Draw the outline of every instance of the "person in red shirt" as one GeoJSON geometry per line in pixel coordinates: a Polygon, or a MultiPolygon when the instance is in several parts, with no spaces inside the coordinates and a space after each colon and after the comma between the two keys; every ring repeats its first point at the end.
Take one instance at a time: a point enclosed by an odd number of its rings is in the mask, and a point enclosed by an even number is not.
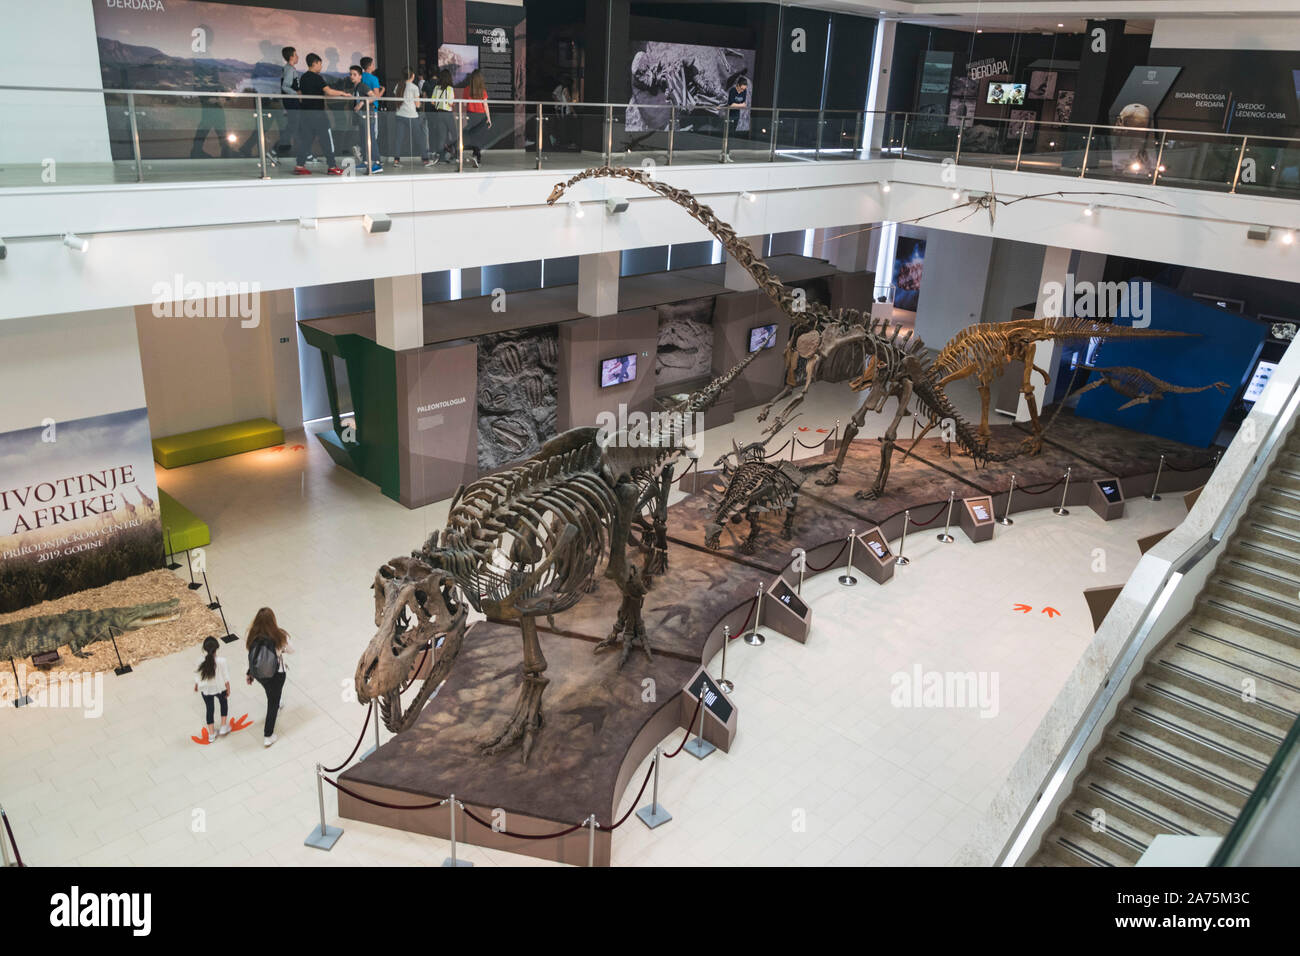
{"type": "Polygon", "coordinates": [[[486,130],[491,128],[492,122],[485,83],[481,71],[476,69],[469,76],[466,91],[466,110],[468,114],[465,136],[465,144],[471,148],[473,166],[479,167],[482,156],[482,148],[486,130]]]}

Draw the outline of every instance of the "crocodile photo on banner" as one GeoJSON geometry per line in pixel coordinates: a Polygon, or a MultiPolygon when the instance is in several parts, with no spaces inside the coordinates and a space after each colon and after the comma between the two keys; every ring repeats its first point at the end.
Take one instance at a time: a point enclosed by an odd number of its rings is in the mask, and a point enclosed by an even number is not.
{"type": "Polygon", "coordinates": [[[0,434],[0,541],[0,613],[6,613],[159,568],[163,562],[163,538],[147,410],[142,408],[65,422],[47,421],[35,427],[0,434]]]}

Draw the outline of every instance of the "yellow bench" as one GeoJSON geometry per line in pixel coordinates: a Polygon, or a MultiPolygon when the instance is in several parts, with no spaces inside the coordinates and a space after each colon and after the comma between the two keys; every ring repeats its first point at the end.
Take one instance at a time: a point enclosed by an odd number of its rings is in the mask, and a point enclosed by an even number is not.
{"type": "Polygon", "coordinates": [[[170,549],[174,554],[208,545],[211,541],[209,526],[160,488],[158,489],[161,519],[164,531],[164,545],[170,544],[170,549]]]}
{"type": "Polygon", "coordinates": [[[168,469],[236,454],[284,443],[284,431],[280,426],[263,417],[246,421],[188,432],[153,440],[153,454],[156,462],[168,469]]]}

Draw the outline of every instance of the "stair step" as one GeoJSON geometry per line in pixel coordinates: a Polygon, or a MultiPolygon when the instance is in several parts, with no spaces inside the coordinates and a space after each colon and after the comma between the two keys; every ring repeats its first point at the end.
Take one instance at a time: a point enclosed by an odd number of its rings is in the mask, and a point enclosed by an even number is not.
{"type": "Polygon", "coordinates": [[[1058,821],[1058,834],[1077,846],[1086,848],[1116,865],[1130,866],[1136,863],[1148,845],[1149,840],[1145,841],[1119,821],[1107,819],[1104,829],[1094,829],[1093,818],[1089,810],[1080,804],[1066,805],[1058,821]],[[1092,848],[1104,850],[1104,854],[1092,848]]]}
{"type": "Polygon", "coordinates": [[[1055,846],[1067,857],[1071,854],[1076,855],[1084,864],[1102,867],[1131,866],[1133,862],[1126,856],[1116,852],[1107,843],[1097,840],[1093,834],[1085,835],[1075,831],[1057,830],[1053,835],[1055,846]]]}
{"type": "Polygon", "coordinates": [[[1236,559],[1240,562],[1253,567],[1270,571],[1282,577],[1297,581],[1297,589],[1300,589],[1300,557],[1269,545],[1265,542],[1257,541],[1244,537],[1233,540],[1225,551],[1225,559],[1236,559]]]}
{"type": "Polygon", "coordinates": [[[1201,812],[1187,813],[1184,807],[1171,800],[1153,801],[1148,792],[1132,786],[1125,778],[1113,775],[1102,775],[1091,770],[1081,779],[1079,788],[1082,802],[1086,804],[1094,802],[1103,807],[1109,803],[1127,807],[1132,814],[1143,814],[1153,819],[1153,824],[1168,828],[1169,832],[1181,835],[1211,835],[1219,831],[1206,823],[1201,812]]]}
{"type": "Polygon", "coordinates": [[[1207,596],[1218,597],[1236,607],[1248,608],[1286,625],[1300,618],[1300,604],[1294,592],[1284,592],[1277,590],[1263,590],[1250,583],[1244,583],[1225,575],[1216,575],[1207,585],[1202,593],[1207,596]]]}
{"type": "Polygon", "coordinates": [[[1192,821],[1208,834],[1221,835],[1226,833],[1237,816],[1245,798],[1238,801],[1226,801],[1187,782],[1164,779],[1133,758],[1112,752],[1103,746],[1103,751],[1093,759],[1093,772],[1098,778],[1116,783],[1122,782],[1132,793],[1140,795],[1142,802],[1176,812],[1192,821]]]}
{"type": "Polygon", "coordinates": [[[1244,710],[1254,719],[1276,731],[1287,731],[1300,713],[1300,672],[1275,647],[1253,648],[1225,633],[1228,629],[1207,621],[1206,626],[1189,624],[1152,654],[1147,663],[1151,677],[1165,683],[1174,683],[1215,702],[1217,706],[1244,710]],[[1247,680],[1251,681],[1254,700],[1244,700],[1247,680]]]}
{"type": "Polygon", "coordinates": [[[1300,629],[1283,622],[1276,617],[1229,599],[1221,594],[1210,594],[1199,597],[1196,606],[1197,614],[1237,629],[1265,642],[1276,642],[1300,651],[1300,629]]]}
{"type": "Polygon", "coordinates": [[[1198,736],[1208,745],[1266,763],[1283,738],[1273,728],[1257,719],[1257,706],[1240,703],[1233,709],[1185,688],[1162,683],[1139,675],[1140,684],[1133,692],[1131,704],[1142,706],[1144,719],[1168,722],[1170,734],[1189,733],[1198,736]]]}
{"type": "Polygon", "coordinates": [[[1097,865],[1059,847],[1048,841],[1055,839],[1055,832],[1048,837],[1028,865],[1032,867],[1089,867],[1097,865]]]}
{"type": "Polygon", "coordinates": [[[1281,530],[1295,536],[1300,536],[1300,514],[1296,514],[1292,509],[1284,504],[1256,499],[1246,512],[1246,517],[1272,528],[1281,530]]]}
{"type": "Polygon", "coordinates": [[[1248,511],[1242,518],[1238,526],[1238,534],[1292,556],[1300,556],[1300,535],[1281,525],[1270,516],[1248,511]]]}
{"type": "Polygon", "coordinates": [[[1113,729],[1107,736],[1108,745],[1116,753],[1130,757],[1161,778],[1191,785],[1234,805],[1248,797],[1256,781],[1265,768],[1257,765],[1253,756],[1219,749],[1196,736],[1177,729],[1178,725],[1157,715],[1146,721],[1138,719],[1146,711],[1139,705],[1132,713],[1132,722],[1113,729]]]}
{"type": "MultiPolygon", "coordinates": [[[[1300,581],[1290,576],[1282,570],[1237,554],[1225,554],[1215,574],[1219,581],[1244,589],[1252,590],[1284,605],[1290,604],[1300,611],[1300,581]]],[[[1300,570],[1300,562],[1296,562],[1296,568],[1300,570]]]]}

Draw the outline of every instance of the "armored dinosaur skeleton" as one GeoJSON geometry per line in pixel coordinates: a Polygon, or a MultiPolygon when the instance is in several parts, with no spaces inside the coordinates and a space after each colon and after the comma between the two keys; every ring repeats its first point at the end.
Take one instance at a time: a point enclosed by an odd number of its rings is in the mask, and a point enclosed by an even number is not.
{"type": "Polygon", "coordinates": [[[744,554],[754,554],[761,529],[759,519],[764,512],[785,510],[781,538],[788,540],[792,537],[792,526],[798,504],[799,492],[806,477],[805,469],[790,461],[770,462],[765,460],[764,443],[755,443],[740,447],[733,442],[733,451],[719,458],[714,464],[722,466],[727,483],[721,497],[716,504],[712,520],[705,526],[705,546],[714,551],[719,547],[722,528],[729,521],[735,524],[748,518],[750,525],[749,534],[737,549],[744,554]],[[737,460],[735,465],[730,464],[732,456],[737,460]]]}
{"type": "Polygon", "coordinates": [[[379,569],[373,583],[377,632],[358,663],[354,681],[359,702],[378,700],[385,724],[396,733],[410,727],[431,695],[446,678],[463,644],[469,607],[495,620],[519,622],[523,643],[523,679],[516,708],[501,730],[480,744],[484,754],[496,754],[521,742],[525,762],[534,748],[543,721],[542,696],[549,682],[535,619],[568,611],[590,592],[601,572],[618,586],[623,599],[610,635],[595,648],[599,651],[621,642],[620,668],[637,646],[653,659],[642,617],[642,603],[653,578],[650,567],[666,554],[666,539],[642,538],[645,568],[630,561],[631,533],[641,509],[652,504],[657,512],[651,531],[661,530],[657,503],[666,502],[675,464],[687,453],[684,417],[705,411],[753,359],[755,352],[704,388],[678,402],[646,434],[610,433],[595,427],[576,428],[556,436],[522,463],[479,479],[456,492],[444,530],[433,533],[418,552],[392,559],[379,569]],[[403,709],[400,696],[426,648],[439,646],[440,653],[408,708],[403,709]]]}
{"type": "Polygon", "coordinates": [[[727,223],[688,192],[657,181],[646,170],[604,166],[587,170],[554,188],[547,203],[555,204],[575,183],[591,178],[621,178],[636,182],[685,208],[690,215],[705,226],[758,285],[759,289],[791,319],[791,333],[786,349],[786,386],[758,415],[764,422],[777,402],[790,399],[768,430],[773,433],[783,429],[822,368],[849,358],[860,372],[849,384],[856,390],[870,388],[868,396],[849,422],[836,459],[817,483],[825,485],[837,483],[848,446],[870,411],[881,411],[891,397],[898,399],[898,409],[882,440],[880,465],[873,488],[856,492],[859,498],[878,498],[886,487],[899,424],[913,400],[932,425],[950,419],[956,442],[980,464],[1010,456],[991,455],[970,424],[958,414],[933,373],[924,344],[910,331],[880,320],[872,320],[853,309],[834,309],[812,302],[781,282],[727,223]]]}

